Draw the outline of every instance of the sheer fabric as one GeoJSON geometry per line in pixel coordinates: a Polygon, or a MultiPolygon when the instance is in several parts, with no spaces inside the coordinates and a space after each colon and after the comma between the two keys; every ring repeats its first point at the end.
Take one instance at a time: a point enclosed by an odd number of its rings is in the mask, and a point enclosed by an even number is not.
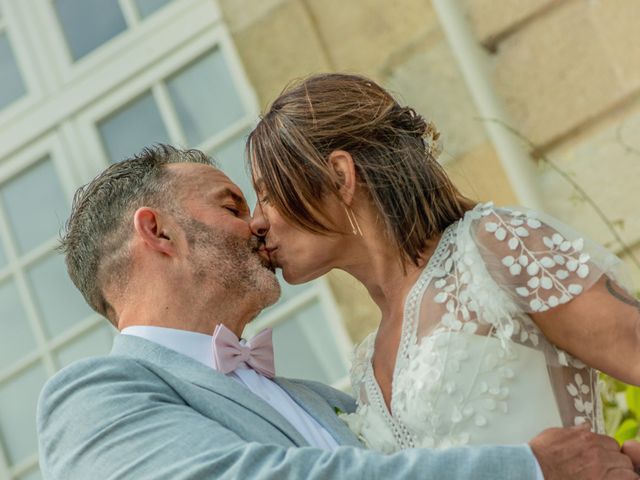
{"type": "Polygon", "coordinates": [[[545,215],[524,209],[495,208],[492,203],[478,205],[444,232],[433,255],[406,299],[401,336],[393,377],[390,411],[386,406],[371,367],[376,331],[370,335],[355,349],[351,374],[352,387],[359,404],[356,412],[343,418],[369,448],[389,453],[403,448],[418,447],[441,448],[471,444],[493,443],[510,444],[526,442],[546,427],[587,423],[593,431],[603,432],[603,424],[598,395],[597,372],[549,342],[528,314],[545,311],[566,303],[587,290],[605,274],[622,286],[621,261],[603,248],[582,238],[568,227],[545,215]]]}

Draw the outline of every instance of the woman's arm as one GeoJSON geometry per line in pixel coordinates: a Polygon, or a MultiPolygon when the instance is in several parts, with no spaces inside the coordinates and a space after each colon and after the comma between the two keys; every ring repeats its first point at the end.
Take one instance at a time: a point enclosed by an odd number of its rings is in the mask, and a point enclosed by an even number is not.
{"type": "Polygon", "coordinates": [[[593,286],[569,302],[546,311],[537,313],[530,313],[531,317],[549,340],[585,363],[606,373],[626,383],[640,385],[640,302],[604,274],[593,286]]]}

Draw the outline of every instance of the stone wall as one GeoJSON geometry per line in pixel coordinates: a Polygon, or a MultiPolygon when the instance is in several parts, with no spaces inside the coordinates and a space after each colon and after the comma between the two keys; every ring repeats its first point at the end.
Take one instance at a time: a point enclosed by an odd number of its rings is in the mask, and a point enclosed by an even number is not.
{"type": "MultiPolygon", "coordinates": [[[[533,157],[543,155],[573,177],[614,223],[625,241],[640,255],[640,101],[640,31],[635,24],[640,17],[639,0],[450,0],[462,2],[477,40],[491,52],[490,63],[495,88],[517,129],[537,145],[533,157]]],[[[264,109],[290,80],[320,71],[345,71],[361,73],[376,79],[439,126],[444,140],[443,164],[464,193],[480,200],[493,199],[498,204],[513,204],[517,200],[493,147],[485,133],[430,0],[218,0],[239,54],[264,109]]],[[[544,167],[533,181],[539,184],[547,211],[620,252],[620,246],[586,202],[555,171],[544,167]]],[[[380,314],[360,286],[345,275],[333,273],[329,277],[346,319],[349,331],[356,342],[376,325],[380,314]]],[[[631,269],[636,280],[636,288],[640,288],[640,271],[631,269]]]]}

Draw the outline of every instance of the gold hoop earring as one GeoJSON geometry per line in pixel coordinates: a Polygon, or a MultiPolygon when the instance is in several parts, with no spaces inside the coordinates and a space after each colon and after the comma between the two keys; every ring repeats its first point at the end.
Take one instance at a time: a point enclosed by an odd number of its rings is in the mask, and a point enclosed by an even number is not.
{"type": "Polygon", "coordinates": [[[353,234],[356,235],[363,236],[363,234],[356,217],[352,209],[348,206],[344,205],[343,207],[349,221],[353,234]]]}

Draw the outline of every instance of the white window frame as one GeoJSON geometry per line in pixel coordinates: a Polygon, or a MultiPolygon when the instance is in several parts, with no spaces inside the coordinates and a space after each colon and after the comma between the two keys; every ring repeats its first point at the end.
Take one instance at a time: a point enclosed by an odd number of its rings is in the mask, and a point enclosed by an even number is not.
{"type": "Polygon", "coordinates": [[[189,64],[200,56],[213,49],[219,48],[225,59],[246,113],[242,118],[231,124],[223,130],[194,148],[208,152],[219,146],[253,126],[258,115],[257,102],[254,91],[247,82],[227,28],[219,24],[202,31],[187,44],[166,56],[117,90],[78,114],[74,122],[74,129],[79,132],[87,158],[93,160],[93,173],[104,168],[107,155],[97,125],[101,120],[147,91],[151,90],[172,142],[177,145],[186,146],[187,142],[166,90],[165,79],[189,64]]]}
{"type": "MultiPolygon", "coordinates": [[[[170,102],[163,81],[211,49],[219,48],[224,57],[247,115],[196,147],[209,152],[226,145],[254,126],[259,113],[257,99],[244,71],[230,34],[223,22],[216,0],[176,0],[75,63],[71,57],[50,0],[2,1],[4,24],[9,32],[15,57],[28,93],[0,112],[0,182],[5,182],[46,156],[50,157],[59,176],[65,196],[70,203],[75,189],[92,178],[109,163],[96,122],[151,88],[172,141],[180,145],[187,144],[170,102]]],[[[58,240],[55,236],[25,255],[20,255],[11,234],[8,218],[0,212],[0,234],[8,264],[0,269],[0,280],[13,276],[35,337],[36,350],[13,364],[0,368],[0,382],[10,381],[40,361],[44,366],[46,375],[50,376],[58,369],[57,352],[80,337],[103,325],[105,320],[93,313],[60,335],[48,339],[27,276],[27,267],[52,252],[58,240]]],[[[248,331],[279,324],[298,311],[318,301],[347,370],[351,344],[328,281],[322,277],[288,300],[269,309],[248,327],[248,331]]],[[[15,479],[37,468],[37,453],[10,468],[7,457],[0,447],[0,478],[15,479]]],[[[133,22],[132,0],[119,0],[127,21],[133,22]]],[[[346,376],[334,385],[346,390],[348,383],[346,376]]]]}
{"type": "MultiPolygon", "coordinates": [[[[24,307],[35,342],[36,349],[16,362],[0,368],[0,384],[13,380],[38,363],[42,364],[48,377],[52,376],[60,367],[54,356],[58,350],[105,322],[99,315],[93,313],[62,334],[48,338],[44,321],[41,317],[26,273],[30,266],[53,252],[58,244],[57,232],[37,247],[25,254],[20,254],[14,239],[10,233],[12,229],[4,211],[0,209],[0,236],[7,259],[7,265],[0,270],[0,283],[12,276],[24,307]]],[[[49,157],[57,173],[66,199],[70,203],[78,181],[78,176],[64,159],[68,158],[70,154],[59,135],[54,132],[28,145],[18,153],[0,163],[0,184],[4,184],[44,158],[49,157]]],[[[0,474],[4,474],[3,478],[14,478],[24,474],[35,468],[38,462],[37,452],[10,469],[5,452],[0,447],[0,474]]]]}
{"type": "Polygon", "coordinates": [[[26,33],[19,11],[20,3],[1,0],[3,14],[0,18],[0,34],[4,33],[8,37],[17,67],[20,73],[26,90],[24,95],[0,110],[0,131],[6,123],[31,109],[42,99],[44,92],[44,77],[38,74],[37,63],[34,58],[30,38],[26,33]]]}
{"type": "MultiPolygon", "coordinates": [[[[145,75],[150,66],[163,61],[169,50],[178,49],[211,28],[223,28],[215,2],[199,0],[175,0],[177,5],[169,4],[166,11],[161,10],[142,23],[139,29],[124,33],[116,39],[123,44],[114,50],[110,45],[105,45],[106,52],[96,52],[96,57],[102,61],[95,60],[81,72],[69,75],[65,82],[63,73],[59,73],[60,79],[56,81],[55,94],[40,102],[26,114],[2,118],[0,125],[0,159],[5,158],[51,129],[80,113],[100,98],[139,75],[145,75]],[[176,5],[180,7],[177,14],[175,10],[176,5]]],[[[55,40],[50,39],[53,18],[46,19],[46,10],[43,14],[41,0],[25,0],[19,4],[25,9],[24,15],[32,15],[37,28],[31,28],[36,36],[34,57],[41,51],[47,52],[50,45],[55,51],[55,40]],[[33,12],[27,7],[31,4],[33,12]]],[[[53,52],[47,59],[47,75],[54,79],[60,66],[53,52]]]]}

